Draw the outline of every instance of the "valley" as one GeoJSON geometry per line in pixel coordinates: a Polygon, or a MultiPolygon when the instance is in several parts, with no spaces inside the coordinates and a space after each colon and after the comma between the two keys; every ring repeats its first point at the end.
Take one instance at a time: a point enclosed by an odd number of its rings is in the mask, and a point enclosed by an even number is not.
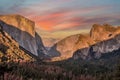
{"type": "Polygon", "coordinates": [[[118,80],[120,79],[118,75],[120,75],[119,70],[120,72],[120,27],[118,26],[115,27],[108,24],[98,25],[100,24],[94,24],[91,29],[89,33],[71,35],[61,40],[55,42],[53,46],[49,49],[46,49],[44,45],[43,46],[43,41],[40,35],[36,32],[35,27],[35,23],[32,21],[20,15],[0,15],[0,79],[3,80],[3,79],[8,80],[118,80]]]}

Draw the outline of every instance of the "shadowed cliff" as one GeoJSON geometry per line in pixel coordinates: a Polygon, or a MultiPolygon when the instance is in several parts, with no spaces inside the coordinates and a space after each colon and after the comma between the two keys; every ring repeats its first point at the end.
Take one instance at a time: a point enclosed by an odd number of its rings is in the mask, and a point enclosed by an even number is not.
{"type": "Polygon", "coordinates": [[[20,46],[29,51],[33,54],[37,56],[41,54],[47,54],[47,53],[46,49],[45,49],[40,36],[37,34],[33,28],[34,28],[34,25],[32,21],[30,21],[27,19],[19,15],[14,15],[16,16],[10,15],[6,16],[8,15],[4,16],[0,16],[0,21],[1,19],[0,23],[3,27],[3,31],[4,30],[13,38],[20,44],[20,46]],[[15,25],[16,25],[17,23],[17,26],[12,26],[15,25]],[[7,20],[8,19],[10,20],[7,20]],[[10,23],[11,22],[13,23],[10,23]]]}
{"type": "Polygon", "coordinates": [[[7,61],[5,62],[16,61],[14,62],[19,61],[34,61],[35,60],[32,56],[28,55],[30,54],[21,49],[19,44],[13,39],[12,40],[11,36],[4,31],[2,26],[0,24],[0,62],[4,62],[7,61]]]}

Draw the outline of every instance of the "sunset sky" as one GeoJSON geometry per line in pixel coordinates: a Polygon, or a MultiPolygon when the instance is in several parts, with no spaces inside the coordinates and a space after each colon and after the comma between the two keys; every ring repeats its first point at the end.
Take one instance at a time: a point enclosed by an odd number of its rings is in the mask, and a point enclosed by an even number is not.
{"type": "Polygon", "coordinates": [[[53,32],[52,33],[67,31],[74,31],[74,33],[77,29],[77,33],[80,30],[89,30],[94,23],[100,23],[98,24],[108,23],[112,25],[120,25],[120,0],[1,0],[0,3],[0,14],[19,14],[24,16],[36,22],[36,28],[40,30],[40,31],[44,31],[49,33],[53,32]]]}
{"type": "Polygon", "coordinates": [[[90,28],[91,25],[95,23],[109,23],[113,25],[119,25],[120,19],[120,0],[83,0],[1,0],[0,3],[0,14],[20,14],[27,17],[36,22],[36,27],[40,29],[40,30],[51,31],[68,30],[74,30],[90,28]]]}

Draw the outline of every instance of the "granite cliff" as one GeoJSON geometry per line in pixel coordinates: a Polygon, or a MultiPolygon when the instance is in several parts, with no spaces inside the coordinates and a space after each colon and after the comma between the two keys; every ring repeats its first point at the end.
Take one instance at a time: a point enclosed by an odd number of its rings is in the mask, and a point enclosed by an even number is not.
{"type": "Polygon", "coordinates": [[[1,25],[0,27],[0,62],[8,61],[6,62],[15,61],[23,61],[21,62],[28,61],[34,61],[35,59],[23,50],[21,49],[19,43],[17,43],[14,39],[13,40],[11,36],[4,31],[1,29],[3,29],[1,25]]]}
{"type": "Polygon", "coordinates": [[[20,46],[21,46],[25,49],[29,51],[33,54],[37,56],[39,56],[41,54],[46,54],[47,52],[43,45],[41,38],[36,32],[35,29],[35,23],[32,21],[20,15],[0,15],[0,25],[3,26],[3,30],[6,32],[18,42],[20,46]]]}

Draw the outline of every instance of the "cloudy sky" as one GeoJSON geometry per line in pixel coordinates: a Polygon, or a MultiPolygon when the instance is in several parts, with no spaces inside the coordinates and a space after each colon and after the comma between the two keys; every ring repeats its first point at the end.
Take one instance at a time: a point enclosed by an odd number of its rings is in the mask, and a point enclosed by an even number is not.
{"type": "Polygon", "coordinates": [[[97,23],[101,24],[106,23],[108,23],[112,25],[120,25],[120,0],[0,0],[0,14],[19,14],[24,16],[36,22],[36,28],[40,29],[41,30],[51,32],[69,30],[78,30],[87,29],[91,28],[92,24],[97,23]]]}

